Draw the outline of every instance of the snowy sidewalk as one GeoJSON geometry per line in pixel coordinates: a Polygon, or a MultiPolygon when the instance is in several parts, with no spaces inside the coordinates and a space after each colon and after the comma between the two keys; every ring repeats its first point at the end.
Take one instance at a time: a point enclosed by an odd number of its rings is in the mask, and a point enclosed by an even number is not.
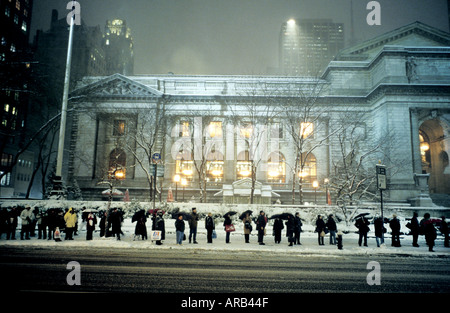
{"type": "MultiPolygon", "coordinates": [[[[369,232],[368,247],[358,246],[358,234],[351,232],[343,235],[343,249],[339,250],[336,245],[330,245],[328,234],[324,239],[325,246],[318,246],[317,234],[307,228],[301,234],[301,245],[288,246],[288,242],[283,229],[281,244],[275,244],[271,225],[267,229],[267,234],[264,238],[265,245],[258,245],[257,240],[257,234],[254,230],[247,245],[244,241],[242,225],[236,225],[236,232],[231,233],[229,245],[225,243],[225,232],[222,226],[216,224],[217,239],[214,239],[212,244],[207,244],[206,231],[200,222],[197,234],[197,244],[189,244],[187,239],[182,246],[176,245],[174,223],[173,219],[165,219],[166,237],[162,245],[157,245],[149,239],[147,240],[134,239],[134,224],[126,220],[123,225],[122,230],[124,234],[119,241],[114,238],[100,238],[97,230],[92,241],[86,241],[86,231],[81,226],[77,236],[71,241],[64,241],[65,234],[62,233],[62,242],[56,242],[52,240],[37,239],[37,234],[29,240],[20,240],[20,228],[16,232],[16,240],[6,240],[3,234],[0,240],[0,246],[41,247],[55,247],[100,248],[108,248],[161,249],[183,249],[187,252],[195,252],[195,250],[216,251],[232,251],[237,252],[242,251],[281,254],[295,254],[300,256],[319,255],[330,257],[352,255],[365,255],[372,256],[381,255],[433,257],[450,257],[450,248],[443,247],[443,236],[438,236],[433,252],[429,252],[423,236],[419,236],[419,248],[412,247],[412,237],[408,235],[401,235],[401,247],[392,247],[390,234],[385,235],[385,245],[378,248],[373,233],[369,232]]],[[[186,222],[185,234],[189,238],[189,227],[186,222]]],[[[150,239],[151,221],[147,226],[148,234],[150,239]]]]}

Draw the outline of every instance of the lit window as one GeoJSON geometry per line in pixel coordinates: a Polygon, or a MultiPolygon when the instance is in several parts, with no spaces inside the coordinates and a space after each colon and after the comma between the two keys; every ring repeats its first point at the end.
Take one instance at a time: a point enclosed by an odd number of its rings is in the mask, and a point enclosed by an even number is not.
{"type": "Polygon", "coordinates": [[[209,126],[209,133],[210,137],[221,137],[223,136],[222,129],[222,122],[211,122],[209,126]]]}
{"type": "Polygon", "coordinates": [[[121,136],[125,135],[125,121],[123,120],[116,120],[114,121],[113,130],[113,136],[121,136]]]}
{"type": "Polygon", "coordinates": [[[314,131],[314,127],[313,123],[309,122],[302,122],[300,126],[300,132],[301,138],[305,139],[312,136],[314,131]]]}
{"type": "Polygon", "coordinates": [[[20,1],[18,0],[16,0],[16,9],[19,10],[20,10],[20,1]]]}
{"type": "Polygon", "coordinates": [[[24,21],[23,20],[22,26],[22,30],[26,32],[27,30],[27,23],[24,21]]]}

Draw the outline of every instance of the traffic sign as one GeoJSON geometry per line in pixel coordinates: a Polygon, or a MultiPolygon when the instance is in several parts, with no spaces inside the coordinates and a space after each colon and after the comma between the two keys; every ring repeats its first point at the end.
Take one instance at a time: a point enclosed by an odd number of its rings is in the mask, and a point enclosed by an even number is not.
{"type": "Polygon", "coordinates": [[[378,189],[383,190],[387,189],[386,176],[386,168],[384,165],[378,164],[377,163],[376,167],[377,185],[378,189]]]}
{"type": "Polygon", "coordinates": [[[161,160],[161,154],[159,153],[154,153],[152,156],[152,160],[155,162],[157,162],[161,160]]]}

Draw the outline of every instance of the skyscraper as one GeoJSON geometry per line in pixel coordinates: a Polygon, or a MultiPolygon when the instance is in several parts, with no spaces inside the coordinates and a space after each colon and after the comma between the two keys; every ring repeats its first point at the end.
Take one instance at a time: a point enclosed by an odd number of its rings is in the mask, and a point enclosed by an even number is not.
{"type": "Polygon", "coordinates": [[[134,75],[134,46],[130,28],[128,28],[125,21],[121,19],[115,19],[107,22],[106,23],[103,45],[106,57],[107,70],[107,74],[111,75],[117,73],[125,75],[134,75]]]}
{"type": "Polygon", "coordinates": [[[344,48],[344,27],[342,23],[335,23],[328,19],[291,19],[283,24],[280,32],[279,53],[279,65],[281,74],[293,76],[318,76],[339,51],[344,48]]]}

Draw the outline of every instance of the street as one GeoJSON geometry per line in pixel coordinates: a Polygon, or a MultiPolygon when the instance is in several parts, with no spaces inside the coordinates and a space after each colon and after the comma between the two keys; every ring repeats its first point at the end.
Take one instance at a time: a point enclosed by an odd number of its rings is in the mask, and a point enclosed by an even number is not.
{"type": "Polygon", "coordinates": [[[450,292],[450,257],[430,257],[375,255],[328,255],[290,254],[250,251],[214,251],[190,249],[142,249],[59,247],[0,247],[0,273],[3,291],[26,292],[69,292],[174,293],[238,293],[243,295],[257,293],[373,293],[446,293],[450,292]],[[367,265],[371,260],[380,264],[380,285],[368,285],[367,278],[372,269],[367,269],[367,265]],[[72,273],[79,274],[79,285],[69,285],[68,280],[72,273]],[[67,264],[74,260],[80,265],[78,273],[72,272],[72,268],[67,269],[67,264]]]}

